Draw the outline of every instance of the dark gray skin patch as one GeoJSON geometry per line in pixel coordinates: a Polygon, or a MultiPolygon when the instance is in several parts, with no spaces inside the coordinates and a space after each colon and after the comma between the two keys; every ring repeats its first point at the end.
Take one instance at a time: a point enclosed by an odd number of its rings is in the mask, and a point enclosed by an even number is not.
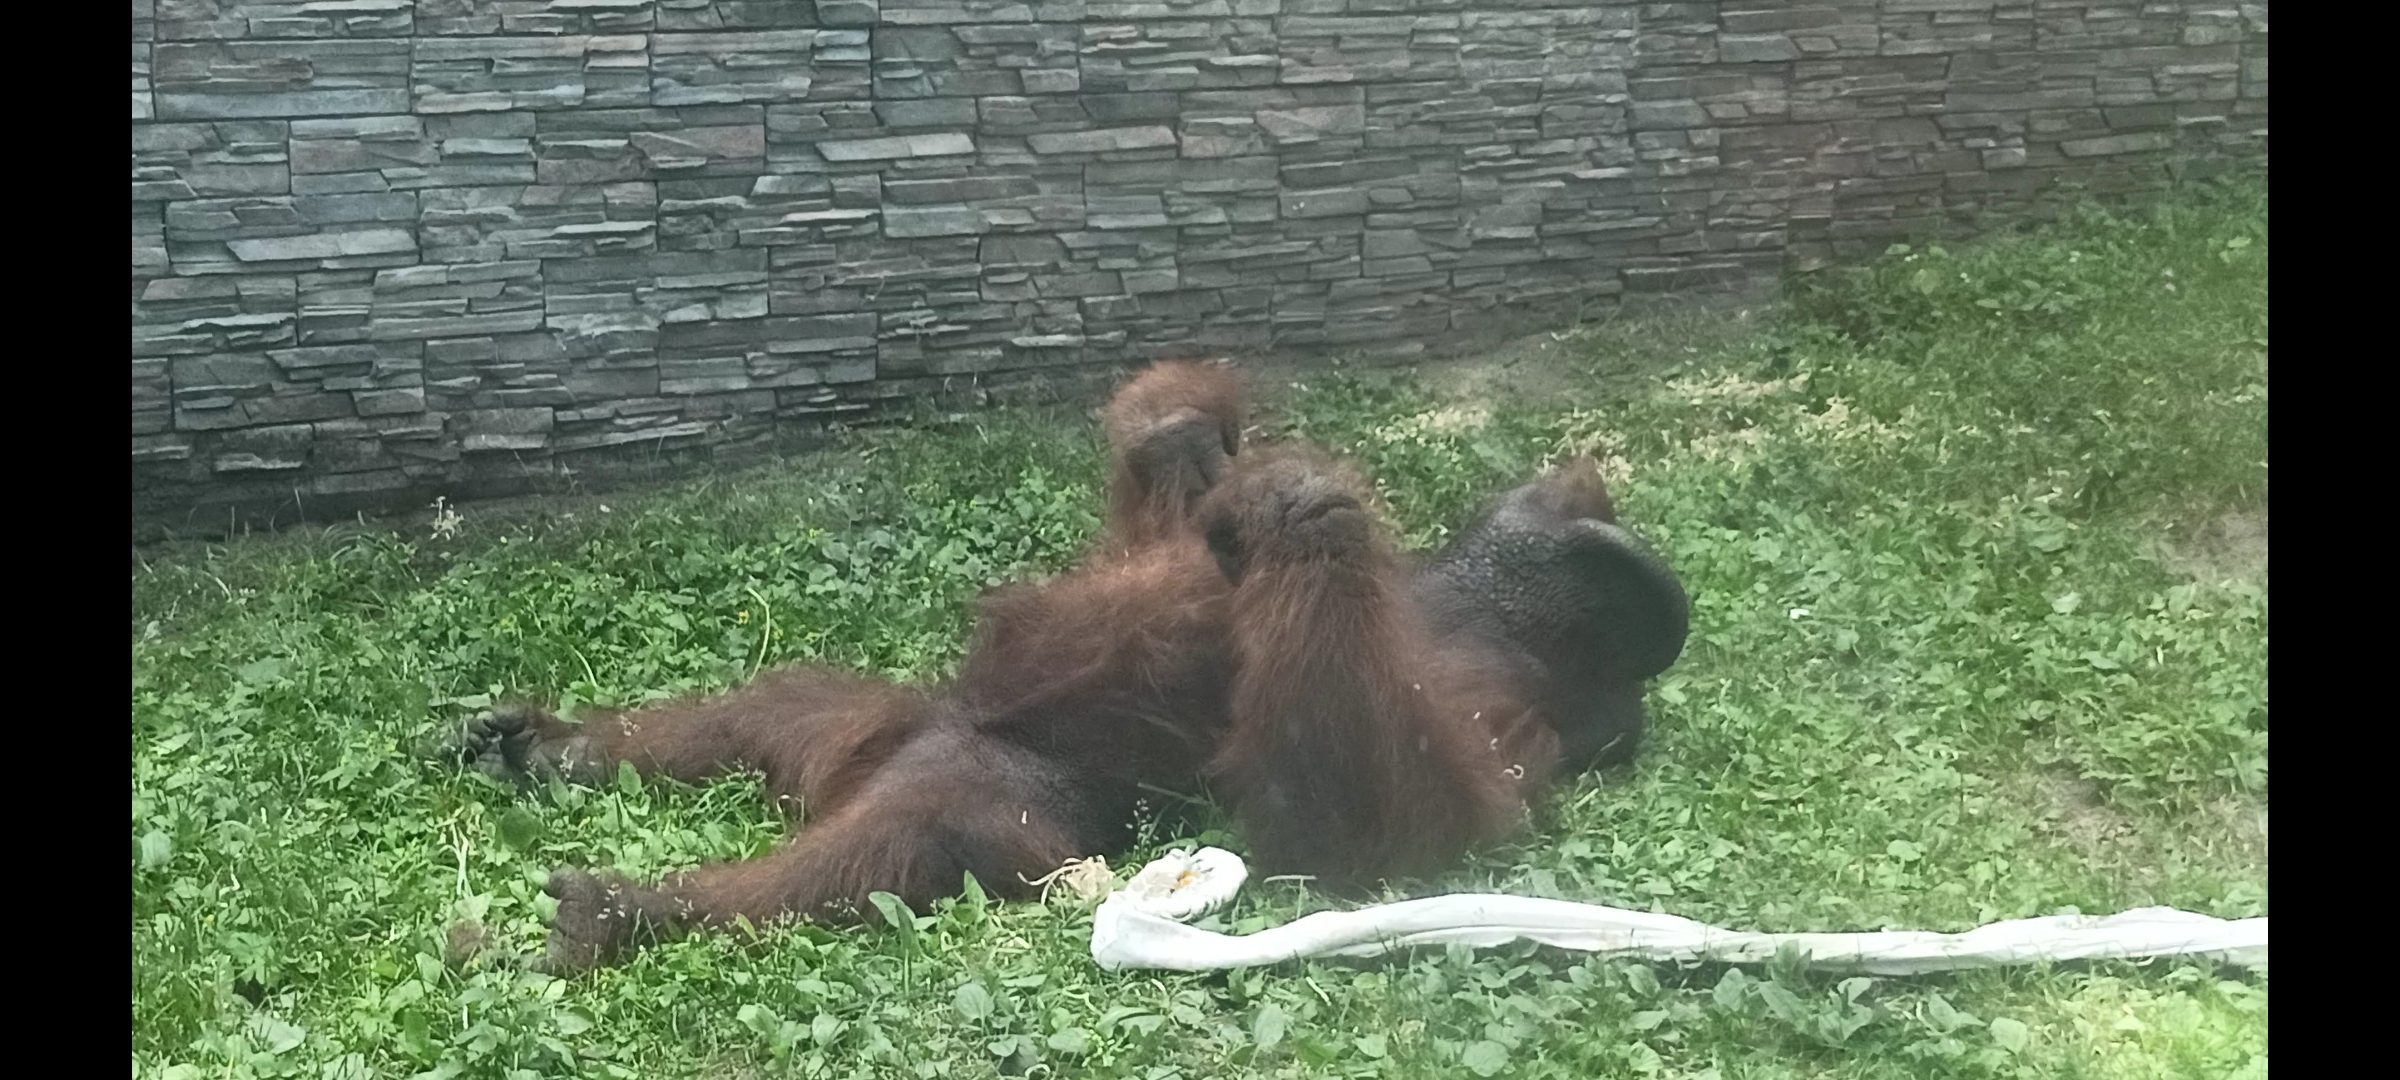
{"type": "Polygon", "coordinates": [[[576,784],[596,784],[605,779],[600,756],[589,749],[589,741],[535,706],[504,706],[467,721],[436,750],[437,756],[462,763],[498,781],[529,790],[554,777],[576,784]]]}
{"type": "Polygon", "coordinates": [[[1674,574],[1652,548],[1628,531],[1599,519],[1574,517],[1554,506],[1537,481],[1503,496],[1427,565],[1415,583],[1416,596],[1437,634],[1473,637],[1522,663],[1560,737],[1563,763],[1570,770],[1604,767],[1631,758],[1645,722],[1641,684],[1675,662],[1689,633],[1689,600],[1674,574]]]}

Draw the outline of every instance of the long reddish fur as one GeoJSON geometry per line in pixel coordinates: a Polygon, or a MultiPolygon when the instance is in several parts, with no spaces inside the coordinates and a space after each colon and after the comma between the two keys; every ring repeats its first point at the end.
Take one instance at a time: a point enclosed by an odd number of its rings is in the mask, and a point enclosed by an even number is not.
{"type": "MultiPolygon", "coordinates": [[[[1204,494],[1129,464],[1129,449],[1164,429],[1210,432],[1232,457],[1239,449],[1245,395],[1237,373],[1219,364],[1158,363],[1126,384],[1102,415],[1113,448],[1107,529],[1082,566],[1048,581],[1003,589],[982,600],[976,644],[951,684],[913,689],[805,665],[767,674],[731,694],[612,713],[572,726],[533,710],[524,719],[549,754],[594,777],[622,763],[695,782],[737,766],[764,770],[771,794],[804,806],[809,823],[790,841],[762,858],[702,867],[651,886],[561,870],[549,889],[560,898],[551,963],[565,969],[606,961],[658,930],[790,917],[857,918],[870,891],[889,891],[918,908],[958,890],[960,866],[999,896],[1030,895],[1032,878],[1109,844],[1098,824],[1027,798],[1020,806],[991,793],[1043,790],[1051,769],[1094,792],[1119,791],[1213,780],[1246,826],[1262,867],[1348,879],[1429,872],[1513,828],[1554,767],[1555,740],[1494,659],[1433,642],[1406,601],[1404,570],[1381,531],[1370,527],[1361,543],[1305,550],[1264,545],[1237,585],[1227,580],[1200,533],[1204,494]]],[[[1284,453],[1237,466],[1236,477],[1276,468],[1361,492],[1357,480],[1321,458],[1284,453]]],[[[1222,482],[1205,499],[1235,499],[1222,482]]]]}

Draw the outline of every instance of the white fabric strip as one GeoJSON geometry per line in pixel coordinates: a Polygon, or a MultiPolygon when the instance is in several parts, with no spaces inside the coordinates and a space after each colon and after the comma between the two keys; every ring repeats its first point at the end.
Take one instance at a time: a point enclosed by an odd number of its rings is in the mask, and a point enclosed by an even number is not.
{"type": "Polygon", "coordinates": [[[1095,915],[1091,955],[1105,969],[1213,970],[1266,965],[1303,957],[1364,957],[1413,946],[1459,944],[1485,948],[1523,939],[1574,951],[1661,961],[1764,962],[1787,943],[1810,953],[1812,968],[1882,975],[1898,975],[2046,961],[2191,955],[2256,969],[2267,965],[2267,918],[2224,920],[2169,908],[2143,908],[2105,917],[2072,915],[2010,920],[1955,934],[1912,931],[1771,934],[1725,930],[1675,916],[1548,899],[1487,894],[1446,895],[1345,911],[1319,912],[1256,934],[1235,937],[1180,923],[1229,901],[1247,875],[1238,857],[1217,849],[1164,856],[1103,902],[1095,915]]]}

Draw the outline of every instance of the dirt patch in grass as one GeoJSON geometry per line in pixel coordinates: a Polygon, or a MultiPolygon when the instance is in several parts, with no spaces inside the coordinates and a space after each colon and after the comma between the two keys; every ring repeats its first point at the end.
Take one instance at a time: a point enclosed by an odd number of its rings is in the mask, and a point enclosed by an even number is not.
{"type": "Polygon", "coordinates": [[[2095,854],[2113,849],[2134,836],[2136,826],[2108,802],[2099,785],[2081,776],[2051,773],[2042,775],[2035,781],[2038,797],[2039,816],[2060,836],[2082,851],[2095,854]]]}
{"type": "Polygon", "coordinates": [[[2217,794],[2172,816],[2132,813],[2112,802],[2098,784],[2072,773],[2047,771],[2028,775],[2022,786],[2041,828],[2132,895],[2146,897],[2190,892],[2178,879],[2199,878],[2264,880],[2269,865],[2268,808],[2264,798],[2236,793],[2217,794]]]}
{"type": "Polygon", "coordinates": [[[2156,545],[2159,558],[2172,571],[2197,581],[2214,582],[2237,580],[2264,586],[2268,581],[2268,552],[2269,516],[2266,507],[2227,512],[2194,526],[2171,527],[2156,545]]]}
{"type": "Polygon", "coordinates": [[[1623,317],[1518,337],[1489,350],[1469,356],[1428,360],[1417,366],[1417,379],[1429,391],[1452,400],[1512,400],[1530,404],[1620,395],[1649,384],[1660,373],[1699,356],[1716,354],[1760,328],[1763,309],[1741,308],[1730,311],[1699,310],[1623,317]]]}
{"type": "Polygon", "coordinates": [[[1472,410],[1505,403],[1547,407],[1586,407],[1643,392],[1676,366],[1702,357],[1720,355],[1764,327],[1768,304],[1715,308],[1700,306],[1620,316],[1510,337],[1471,351],[1440,350],[1399,362],[1360,357],[1330,358],[1289,355],[1238,356],[1234,359],[1251,375],[1259,420],[1276,416],[1294,386],[1332,371],[1370,380],[1405,379],[1438,398],[1472,410]]]}

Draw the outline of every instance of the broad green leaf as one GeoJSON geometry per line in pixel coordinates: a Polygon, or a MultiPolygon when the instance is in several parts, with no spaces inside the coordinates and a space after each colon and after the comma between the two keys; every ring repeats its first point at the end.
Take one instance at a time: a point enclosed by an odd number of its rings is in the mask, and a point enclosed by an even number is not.
{"type": "Polygon", "coordinates": [[[1271,1049],[1283,1040],[1288,1020],[1283,1011],[1276,1005],[1270,1003],[1263,1006],[1255,1016],[1252,1027],[1253,1040],[1260,1051],[1271,1049]]]}
{"type": "Polygon", "coordinates": [[[981,1022],[989,1018],[994,1010],[994,1003],[990,994],[979,982],[969,981],[958,987],[953,998],[954,1009],[968,1021],[981,1022]]]}
{"type": "Polygon", "coordinates": [[[595,1025],[596,1021],[590,1014],[578,1008],[564,1008],[553,1013],[555,1028],[559,1034],[569,1036],[580,1034],[589,1030],[595,1025]]]}
{"type": "Polygon", "coordinates": [[[138,855],[139,865],[146,870],[163,867],[171,861],[174,851],[173,841],[162,830],[152,829],[144,834],[138,841],[138,855]]]}
{"type": "Polygon", "coordinates": [[[521,805],[512,807],[499,818],[497,830],[501,840],[510,848],[520,851],[529,851],[539,840],[543,832],[543,824],[539,815],[527,807],[521,805]]]}
{"type": "Polygon", "coordinates": [[[1481,1040],[1468,1045],[1462,1053],[1461,1062],[1467,1069],[1481,1077],[1492,1077],[1508,1066],[1509,1060],[1509,1051],[1499,1043],[1488,1040],[1481,1040]]]}
{"type": "Polygon", "coordinates": [[[1051,1034],[1045,1042],[1050,1051],[1068,1055],[1079,1056],[1089,1053],[1091,1047],[1089,1034],[1083,1028],[1070,1026],[1051,1034]]]}
{"type": "Polygon", "coordinates": [[[2007,1017],[1996,1017],[1989,1022],[1988,1029],[1996,1045],[2013,1055],[2022,1052],[2029,1044],[2030,1030],[2022,1021],[2007,1017]]]}

